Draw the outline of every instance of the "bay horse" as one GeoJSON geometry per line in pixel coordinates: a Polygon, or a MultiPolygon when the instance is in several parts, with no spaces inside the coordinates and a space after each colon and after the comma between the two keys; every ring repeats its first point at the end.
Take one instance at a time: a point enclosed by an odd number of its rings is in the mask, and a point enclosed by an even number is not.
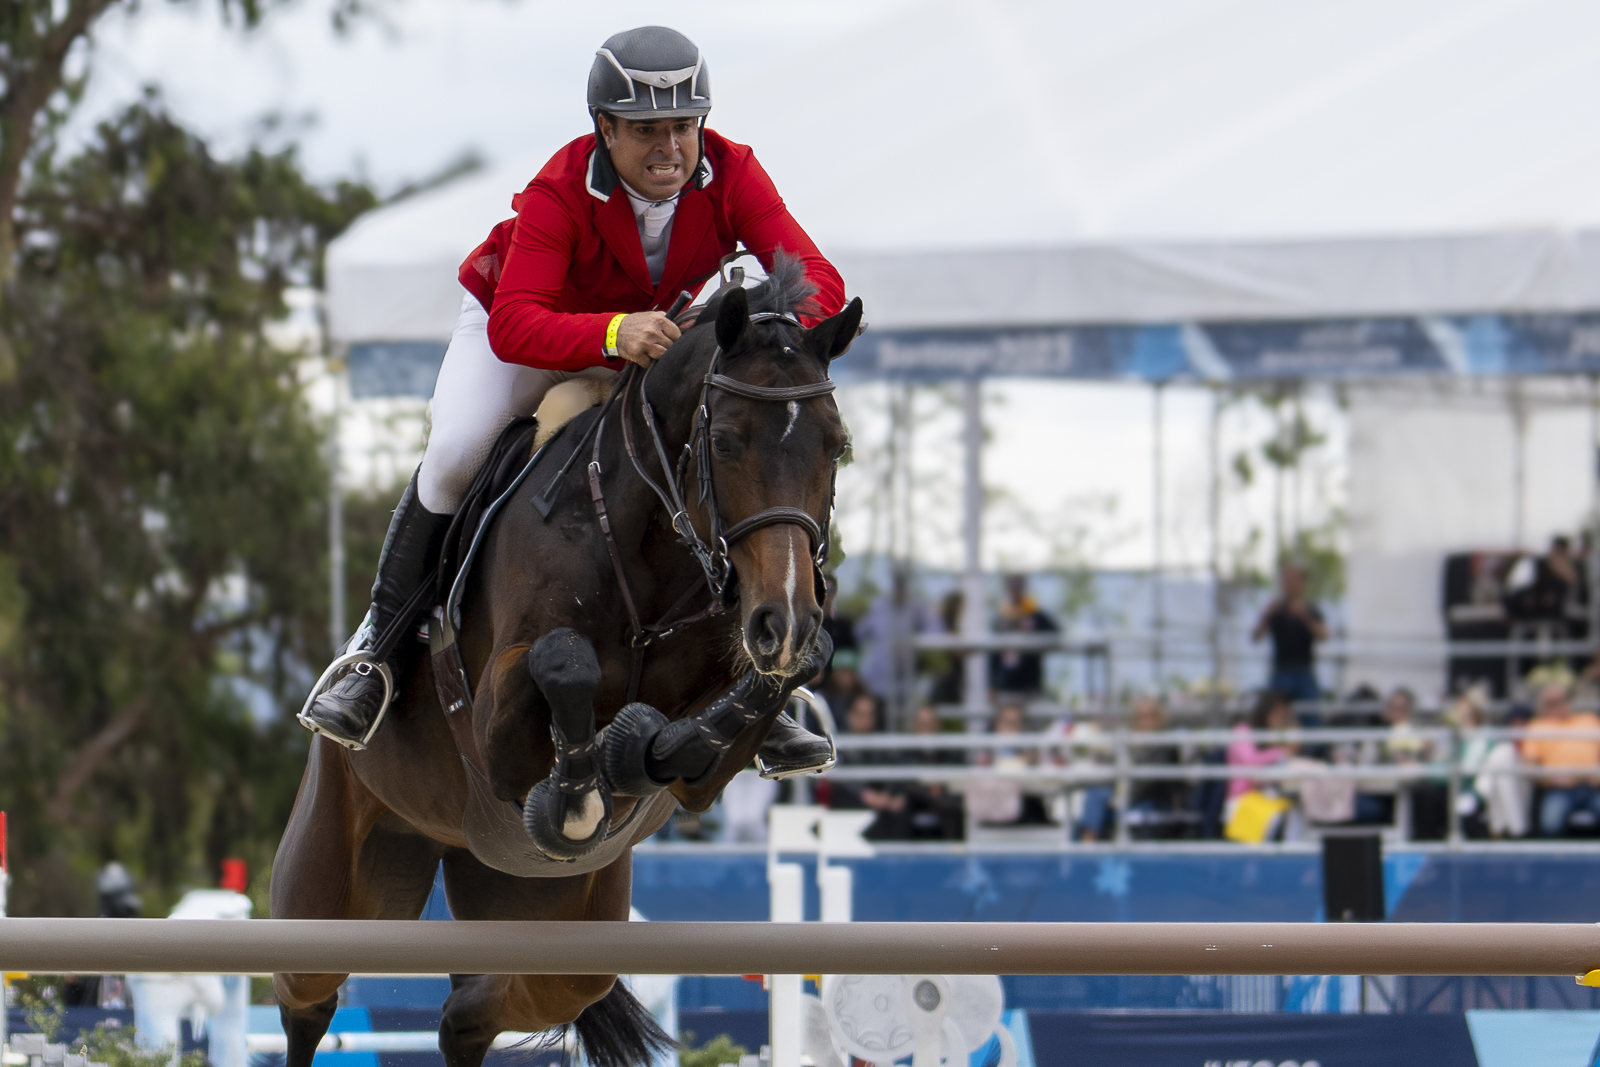
{"type": "MultiPolygon", "coordinates": [[[[628,920],[631,894],[631,847],[664,826],[677,805],[703,812],[754,755],[795,687],[814,675],[832,648],[821,630],[820,563],[826,556],[834,473],[848,440],[831,393],[830,363],[851,345],[862,319],[860,300],[808,330],[798,320],[812,292],[800,265],[780,254],[767,280],[752,290],[725,285],[649,372],[630,369],[606,402],[567,423],[502,499],[475,559],[429,626],[434,653],[398,669],[387,720],[363,752],[316,737],[273,869],[270,912],[274,918],[418,919],[441,864],[449,908],[458,920],[628,920]]],[[[440,1026],[440,1047],[449,1067],[478,1067],[499,1032],[537,1032],[570,1023],[594,1067],[635,1067],[672,1043],[614,976],[453,975],[440,1026]]],[[[287,1067],[308,1067],[334,1013],[344,974],[276,974],[273,981],[288,1042],[287,1067]]]]}

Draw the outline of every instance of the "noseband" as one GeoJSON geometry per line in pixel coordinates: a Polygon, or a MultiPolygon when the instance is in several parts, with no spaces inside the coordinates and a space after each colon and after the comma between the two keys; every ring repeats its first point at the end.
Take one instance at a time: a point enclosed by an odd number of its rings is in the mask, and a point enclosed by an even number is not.
{"type": "MultiPolygon", "coordinates": [[[[634,662],[628,700],[636,698],[645,646],[684,626],[722,612],[732,571],[729,555],[731,547],[761,528],[777,525],[795,525],[806,531],[814,565],[822,568],[828,556],[834,489],[831,482],[827,515],[822,522],[801,507],[779,506],[767,507],[724,528],[711,469],[710,406],[713,389],[761,402],[793,402],[833,394],[836,384],[830,379],[798,386],[759,386],[719,373],[724,352],[719,344],[703,379],[693,423],[676,465],[669,459],[645,386],[655,363],[641,373],[631,364],[618,388],[622,405],[621,422],[625,451],[634,469],[666,508],[679,541],[693,554],[701,566],[712,601],[706,609],[681,619],[676,614],[689,603],[694,587],[656,625],[642,625],[608,518],[601,481],[600,448],[604,433],[605,409],[597,419],[588,477],[593,502],[631,622],[634,662]],[[637,402],[662,472],[659,483],[647,470],[634,440],[630,408],[637,402]],[[697,462],[698,502],[709,515],[709,537],[701,537],[689,515],[683,485],[691,458],[697,462]]],[[[796,317],[775,311],[750,314],[748,322],[778,321],[804,329],[796,317]]]]}

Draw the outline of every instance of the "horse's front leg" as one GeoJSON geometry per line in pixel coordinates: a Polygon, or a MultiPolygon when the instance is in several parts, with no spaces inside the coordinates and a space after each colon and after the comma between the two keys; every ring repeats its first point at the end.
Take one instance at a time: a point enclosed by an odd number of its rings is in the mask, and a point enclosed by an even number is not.
{"type": "Polygon", "coordinates": [[[612,812],[611,792],[600,772],[600,756],[597,750],[594,703],[602,681],[599,661],[589,640],[568,627],[547,633],[529,649],[526,659],[527,669],[550,709],[551,733],[557,756],[551,773],[533,787],[524,803],[524,827],[537,848],[553,859],[568,860],[584,857],[603,841],[612,812]]]}
{"type": "Polygon", "coordinates": [[[660,712],[641,704],[628,705],[609,726],[605,740],[606,778],[618,794],[645,796],[670,786],[690,811],[707,806],[725,782],[718,773],[733,759],[729,778],[748,762],[795,689],[818,673],[831,656],[833,643],[825,632],[820,632],[806,661],[796,673],[787,677],[747,671],[730,689],[700,711],[670,724],[660,712]],[[701,793],[710,793],[703,806],[695,807],[701,793]]]}

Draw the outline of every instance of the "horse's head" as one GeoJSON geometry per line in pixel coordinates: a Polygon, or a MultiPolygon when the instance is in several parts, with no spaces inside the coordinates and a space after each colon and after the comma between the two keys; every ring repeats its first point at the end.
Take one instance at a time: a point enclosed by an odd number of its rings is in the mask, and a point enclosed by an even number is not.
{"type": "Polygon", "coordinates": [[[708,305],[699,321],[710,329],[699,331],[689,363],[697,387],[709,373],[723,378],[705,388],[703,411],[696,412],[691,436],[696,458],[689,500],[698,530],[722,534],[731,566],[729,597],[737,589],[743,650],[760,673],[789,676],[802,668],[819,630],[822,614],[818,555],[826,550],[836,466],[847,445],[847,435],[831,392],[828,365],[851,345],[861,321],[861,301],[853,300],[841,313],[806,330],[792,319],[811,292],[799,263],[780,256],[770,277],[755,290],[731,289],[708,305]]]}

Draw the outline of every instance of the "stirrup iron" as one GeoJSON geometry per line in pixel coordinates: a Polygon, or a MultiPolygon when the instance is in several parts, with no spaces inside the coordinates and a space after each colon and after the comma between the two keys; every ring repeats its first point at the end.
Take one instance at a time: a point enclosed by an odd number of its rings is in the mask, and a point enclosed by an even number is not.
{"type": "Polygon", "coordinates": [[[299,723],[315,734],[325,737],[353,751],[364,751],[379,728],[395,694],[395,684],[393,674],[387,663],[376,659],[367,648],[362,648],[342,654],[330,663],[311,690],[297,716],[299,723]],[[346,668],[364,676],[377,672],[384,686],[384,695],[378,711],[368,728],[359,740],[353,741],[327,733],[309,715],[313,702],[346,675],[346,668]]]}

